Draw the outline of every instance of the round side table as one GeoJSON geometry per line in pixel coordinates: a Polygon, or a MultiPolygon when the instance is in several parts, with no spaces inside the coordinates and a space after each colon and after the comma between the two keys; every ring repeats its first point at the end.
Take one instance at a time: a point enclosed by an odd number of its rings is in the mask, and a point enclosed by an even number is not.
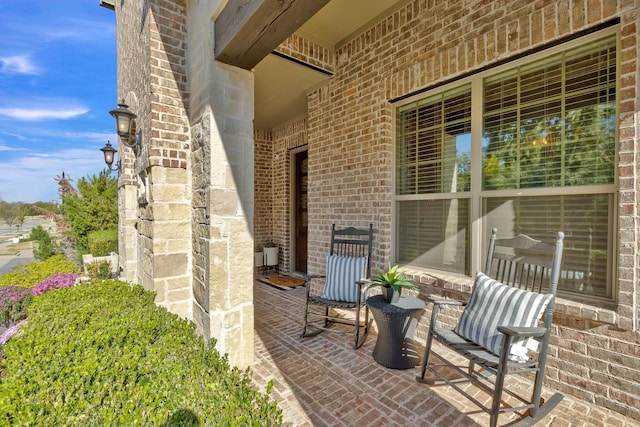
{"type": "Polygon", "coordinates": [[[426,306],[423,300],[410,296],[400,296],[397,303],[387,303],[381,295],[375,295],[366,300],[378,328],[378,337],[373,352],[373,359],[383,366],[394,369],[411,369],[419,363],[419,358],[414,339],[415,328],[426,306]]]}

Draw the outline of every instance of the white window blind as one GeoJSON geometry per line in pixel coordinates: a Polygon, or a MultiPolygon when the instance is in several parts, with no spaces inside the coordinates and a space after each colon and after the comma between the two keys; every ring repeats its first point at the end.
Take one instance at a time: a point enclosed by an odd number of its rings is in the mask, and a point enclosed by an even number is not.
{"type": "Polygon", "coordinates": [[[617,199],[616,185],[617,91],[617,35],[613,30],[590,36],[547,54],[541,53],[495,70],[488,70],[466,79],[456,88],[453,84],[396,108],[395,249],[397,262],[470,275],[472,263],[478,270],[483,262],[471,254],[471,248],[484,247],[473,239],[486,242],[492,227],[497,227],[501,238],[523,233],[550,242],[554,241],[556,231],[563,231],[566,237],[560,291],[565,296],[577,295],[598,300],[612,300],[614,293],[615,216],[617,199]],[[480,225],[478,236],[469,232],[474,221],[480,225]],[[471,139],[482,146],[472,157],[471,139]]]}
{"type": "Polygon", "coordinates": [[[401,107],[398,111],[396,135],[398,139],[396,158],[396,194],[454,193],[469,190],[470,139],[471,99],[470,85],[469,85],[401,107]]]}
{"type": "Polygon", "coordinates": [[[487,190],[610,184],[614,182],[616,111],[615,95],[616,85],[616,50],[615,37],[609,37],[575,50],[569,51],[484,79],[483,189],[487,190]]]}

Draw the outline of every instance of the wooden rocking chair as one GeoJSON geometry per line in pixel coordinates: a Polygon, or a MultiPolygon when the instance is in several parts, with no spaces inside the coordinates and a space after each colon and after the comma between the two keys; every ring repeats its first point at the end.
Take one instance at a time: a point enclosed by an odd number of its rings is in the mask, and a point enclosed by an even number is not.
{"type": "Polygon", "coordinates": [[[519,420],[516,425],[533,425],[551,411],[564,397],[557,392],[544,403],[541,395],[556,292],[559,279],[564,237],[563,232],[558,232],[555,244],[544,243],[523,235],[508,239],[497,239],[497,230],[493,228],[484,273],[477,273],[469,303],[440,298],[428,298],[434,304],[419,382],[430,384],[445,382],[469,399],[490,415],[490,427],[496,427],[500,413],[528,411],[528,416],[519,420]],[[452,330],[438,326],[438,312],[442,305],[459,305],[465,307],[456,327],[452,330]],[[526,397],[506,387],[505,380],[507,375],[533,374],[534,382],[531,396],[526,397]],[[454,364],[445,356],[437,354],[434,348],[434,340],[465,358],[470,362],[466,370],[454,364]],[[490,407],[482,403],[458,384],[471,382],[492,396],[490,407]],[[512,406],[503,404],[503,392],[517,399],[522,405],[512,406]],[[538,326],[539,320],[544,312],[543,326],[538,326]],[[433,356],[443,363],[432,364],[433,356]],[[450,372],[455,372],[456,379],[452,379],[450,372]],[[430,373],[429,378],[425,378],[426,371],[430,373]],[[449,373],[442,371],[443,366],[449,373]]]}
{"type": "Polygon", "coordinates": [[[350,227],[338,231],[333,223],[329,253],[326,260],[326,275],[310,275],[306,277],[307,292],[306,297],[303,337],[313,336],[329,328],[336,323],[354,326],[354,349],[359,348],[365,341],[369,331],[369,314],[363,294],[365,282],[371,275],[370,258],[371,260],[373,232],[371,223],[367,230],[350,227]],[[342,317],[329,309],[347,309],[355,311],[355,320],[342,317]],[[324,279],[324,283],[320,292],[311,286],[319,279],[324,279]],[[309,326],[313,323],[313,331],[309,331],[309,326]],[[364,308],[364,319],[361,318],[361,312],[364,308]]]}

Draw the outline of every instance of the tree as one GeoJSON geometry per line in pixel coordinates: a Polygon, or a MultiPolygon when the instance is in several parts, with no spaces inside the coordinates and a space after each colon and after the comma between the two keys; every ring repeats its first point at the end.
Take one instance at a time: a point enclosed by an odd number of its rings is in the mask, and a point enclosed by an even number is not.
{"type": "Polygon", "coordinates": [[[61,211],[58,203],[52,202],[43,202],[39,201],[34,203],[30,205],[30,209],[27,215],[43,215],[53,216],[61,213],[61,211]]]}
{"type": "Polygon", "coordinates": [[[71,182],[73,181],[68,175],[66,176],[64,170],[61,176],[57,176],[53,179],[58,182],[59,188],[58,192],[61,198],[67,195],[76,194],[77,190],[72,186],[71,182]]]}
{"type": "Polygon", "coordinates": [[[23,224],[24,224],[29,207],[27,204],[19,203],[18,204],[18,212],[16,220],[16,222],[20,229],[22,229],[23,224]]]}
{"type": "Polygon", "coordinates": [[[66,222],[72,227],[68,233],[70,238],[76,243],[76,250],[80,256],[88,251],[88,234],[93,231],[117,229],[118,219],[117,194],[117,179],[111,177],[109,171],[105,170],[98,175],[82,178],[78,181],[77,192],[65,194],[62,198],[61,209],[64,213],[66,222]]]}
{"type": "Polygon", "coordinates": [[[31,239],[38,242],[38,247],[32,251],[35,259],[42,261],[51,257],[59,252],[58,248],[48,232],[38,225],[32,229],[30,236],[31,239]]]}
{"type": "Polygon", "coordinates": [[[0,201],[0,216],[9,227],[10,232],[12,226],[17,220],[19,216],[20,205],[17,203],[11,203],[0,201]]]}

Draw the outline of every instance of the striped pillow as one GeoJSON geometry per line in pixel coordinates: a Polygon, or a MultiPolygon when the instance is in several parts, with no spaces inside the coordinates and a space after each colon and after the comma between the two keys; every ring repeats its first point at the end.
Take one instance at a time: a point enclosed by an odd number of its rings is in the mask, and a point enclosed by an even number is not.
{"type": "Polygon", "coordinates": [[[321,297],[330,300],[346,302],[357,302],[357,294],[359,287],[355,285],[357,281],[365,280],[366,274],[367,257],[356,258],[331,255],[333,256],[327,256],[326,267],[326,282],[321,297]]]}
{"type": "MultiPolygon", "coordinates": [[[[499,355],[503,335],[497,331],[497,326],[531,327],[536,326],[552,296],[548,294],[540,294],[504,285],[478,271],[470,299],[462,314],[454,331],[460,335],[496,354],[499,355]]],[[[523,362],[527,360],[527,348],[536,349],[530,344],[537,344],[534,339],[528,344],[529,339],[524,338],[519,340],[513,339],[510,351],[510,359],[523,362]]]]}

